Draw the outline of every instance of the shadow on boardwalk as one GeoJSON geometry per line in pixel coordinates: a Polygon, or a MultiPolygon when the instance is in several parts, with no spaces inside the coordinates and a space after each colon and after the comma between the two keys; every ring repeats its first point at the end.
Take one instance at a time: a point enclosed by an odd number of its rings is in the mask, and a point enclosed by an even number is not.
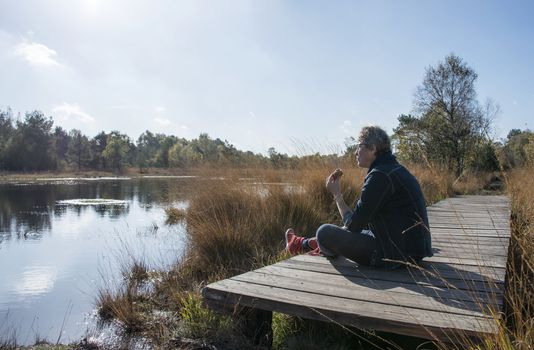
{"type": "MultiPolygon", "coordinates": [[[[494,278],[496,272],[494,268],[489,267],[473,266],[468,270],[459,268],[453,264],[423,261],[420,265],[411,265],[389,270],[378,268],[362,266],[343,257],[328,260],[339,274],[352,283],[382,291],[388,291],[411,294],[416,298],[427,297],[441,304],[457,309],[457,313],[463,314],[462,310],[473,312],[479,312],[489,316],[496,311],[495,307],[502,304],[502,279],[494,278]],[[477,272],[476,269],[485,270],[477,272]]],[[[392,300],[385,300],[381,302],[389,304],[392,300]]],[[[454,311],[447,307],[448,313],[454,313],[454,311]]],[[[423,302],[420,307],[425,309],[423,302]]]]}

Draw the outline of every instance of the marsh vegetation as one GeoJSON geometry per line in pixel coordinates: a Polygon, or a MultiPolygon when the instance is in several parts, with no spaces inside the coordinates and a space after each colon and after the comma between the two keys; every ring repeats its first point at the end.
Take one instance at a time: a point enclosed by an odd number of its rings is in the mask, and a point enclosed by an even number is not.
{"type": "MultiPolygon", "coordinates": [[[[155,347],[172,348],[178,344],[210,344],[218,348],[246,348],[250,346],[242,335],[239,318],[217,314],[201,305],[200,289],[208,283],[226,278],[287,258],[283,250],[283,232],[289,225],[310,237],[322,222],[338,222],[337,211],[324,187],[324,177],[335,165],[325,164],[321,167],[290,171],[271,171],[245,174],[249,177],[264,180],[248,183],[231,174],[220,175],[226,180],[197,182],[185,213],[181,210],[187,229],[186,251],[182,260],[170,269],[145,273],[130,273],[143,278],[126,278],[121,289],[100,294],[100,312],[104,317],[119,320],[124,326],[125,333],[149,339],[155,347]],[[152,284],[152,289],[140,288],[144,283],[152,284]],[[266,183],[285,183],[286,185],[260,185],[266,183]]],[[[386,346],[388,341],[409,347],[426,341],[417,339],[381,334],[376,335],[332,325],[322,325],[274,313],[274,348],[322,348],[337,345],[341,349],[367,349],[368,341],[386,346]]],[[[411,170],[418,176],[429,204],[456,194],[482,193],[492,174],[472,174],[457,182],[454,176],[412,165],[411,170]]],[[[353,202],[359,195],[358,190],[365,174],[364,170],[352,168],[345,163],[344,197],[353,202]]],[[[139,263],[131,262],[138,269],[139,263]]]]}

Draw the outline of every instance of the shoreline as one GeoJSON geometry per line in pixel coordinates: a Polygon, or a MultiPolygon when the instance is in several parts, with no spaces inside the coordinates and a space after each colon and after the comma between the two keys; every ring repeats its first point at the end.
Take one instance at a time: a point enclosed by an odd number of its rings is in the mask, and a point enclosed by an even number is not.
{"type": "Polygon", "coordinates": [[[120,173],[105,171],[48,171],[26,172],[8,172],[6,171],[0,172],[0,184],[24,182],[29,181],[51,181],[67,179],[71,180],[84,179],[125,179],[148,178],[161,178],[168,177],[170,178],[196,176],[196,171],[192,172],[188,170],[166,169],[150,169],[141,173],[135,168],[128,168],[120,173]]]}

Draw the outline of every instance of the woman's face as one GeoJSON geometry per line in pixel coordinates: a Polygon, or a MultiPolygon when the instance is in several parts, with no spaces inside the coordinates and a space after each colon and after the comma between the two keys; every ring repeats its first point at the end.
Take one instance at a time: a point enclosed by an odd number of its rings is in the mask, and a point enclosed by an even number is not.
{"type": "Polygon", "coordinates": [[[362,142],[357,145],[355,152],[355,154],[358,166],[364,168],[369,168],[373,161],[375,160],[376,156],[375,152],[377,148],[373,145],[368,145],[362,142]]]}

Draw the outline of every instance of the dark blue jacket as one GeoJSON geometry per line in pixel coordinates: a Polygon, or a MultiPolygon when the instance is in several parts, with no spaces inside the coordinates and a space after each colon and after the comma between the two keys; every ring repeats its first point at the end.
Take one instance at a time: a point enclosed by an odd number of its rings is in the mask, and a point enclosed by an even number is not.
{"type": "Polygon", "coordinates": [[[403,166],[398,163],[394,155],[389,152],[378,156],[370,166],[363,185],[360,198],[357,202],[356,207],[346,225],[350,231],[359,233],[364,229],[369,228],[374,234],[377,240],[377,258],[382,258],[405,261],[409,258],[417,259],[432,256],[431,239],[425,201],[419,184],[415,177],[403,166]]]}

